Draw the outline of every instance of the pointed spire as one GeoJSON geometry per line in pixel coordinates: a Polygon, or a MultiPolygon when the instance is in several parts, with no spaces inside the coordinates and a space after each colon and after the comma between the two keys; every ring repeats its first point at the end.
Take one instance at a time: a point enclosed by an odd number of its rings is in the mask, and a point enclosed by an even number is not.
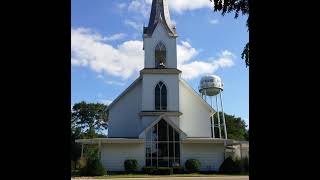
{"type": "Polygon", "coordinates": [[[171,22],[168,4],[167,0],[153,0],[151,10],[150,18],[148,27],[145,27],[144,30],[144,34],[150,36],[151,36],[154,30],[159,22],[163,23],[163,24],[167,30],[169,35],[172,36],[177,36],[175,26],[174,28],[171,22]]]}

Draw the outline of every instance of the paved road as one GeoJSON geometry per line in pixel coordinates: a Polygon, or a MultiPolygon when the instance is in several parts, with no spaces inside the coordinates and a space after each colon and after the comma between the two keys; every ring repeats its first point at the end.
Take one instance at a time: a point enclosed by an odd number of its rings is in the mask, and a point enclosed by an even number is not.
{"type": "MultiPolygon", "coordinates": [[[[249,177],[247,176],[228,176],[224,177],[172,177],[150,178],[114,178],[114,180],[165,180],[198,180],[196,179],[205,180],[249,180],[249,177]]],[[[84,179],[87,180],[102,180],[100,179],[84,179]]],[[[74,180],[82,180],[77,178],[78,179],[71,179],[74,180]]]]}

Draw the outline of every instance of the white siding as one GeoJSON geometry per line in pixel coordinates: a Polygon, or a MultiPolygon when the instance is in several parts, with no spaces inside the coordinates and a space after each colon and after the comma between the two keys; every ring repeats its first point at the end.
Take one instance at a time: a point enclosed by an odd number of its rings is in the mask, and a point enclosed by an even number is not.
{"type": "Polygon", "coordinates": [[[142,127],[141,132],[146,128],[152,124],[158,117],[156,116],[146,116],[142,117],[142,127]]]}
{"type": "Polygon", "coordinates": [[[179,111],[179,77],[178,75],[166,74],[144,74],[143,76],[142,99],[142,110],[145,111],[154,111],[155,109],[154,101],[155,97],[155,88],[158,82],[161,81],[166,85],[167,91],[167,110],[170,111],[179,111]]]}
{"type": "Polygon", "coordinates": [[[190,143],[186,144],[182,143],[181,146],[181,165],[185,165],[186,160],[191,159],[196,159],[200,161],[201,162],[201,166],[200,170],[203,171],[218,171],[221,164],[223,163],[224,159],[224,145],[222,144],[192,144],[190,143]]]}
{"type": "Polygon", "coordinates": [[[155,68],[155,62],[154,51],[157,44],[161,41],[166,47],[167,52],[166,67],[169,68],[177,68],[177,63],[176,42],[176,38],[169,37],[166,31],[166,30],[161,23],[159,23],[153,33],[152,37],[150,38],[144,38],[145,61],[145,63],[144,68],[155,68]]]}
{"type": "Polygon", "coordinates": [[[189,137],[211,137],[211,133],[210,112],[208,108],[198,99],[200,98],[195,96],[198,96],[192,92],[181,82],[179,82],[180,88],[180,110],[183,114],[180,118],[180,129],[185,132],[188,136],[189,137]]]}
{"type": "Polygon", "coordinates": [[[142,85],[140,80],[136,86],[119,99],[119,101],[115,103],[109,112],[109,127],[108,136],[111,137],[138,137],[139,134],[141,130],[141,122],[140,118],[139,113],[141,110],[141,89],[142,85]]]}
{"type": "Polygon", "coordinates": [[[101,150],[101,161],[103,165],[107,170],[108,171],[124,171],[124,161],[128,159],[135,159],[137,160],[139,165],[139,169],[145,166],[145,155],[144,144],[103,144],[101,150]]]}

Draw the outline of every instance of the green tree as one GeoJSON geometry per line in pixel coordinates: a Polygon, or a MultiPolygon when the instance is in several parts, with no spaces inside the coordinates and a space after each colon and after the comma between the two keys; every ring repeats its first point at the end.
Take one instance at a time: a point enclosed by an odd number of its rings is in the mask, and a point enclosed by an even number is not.
{"type": "MultiPolygon", "coordinates": [[[[227,131],[228,139],[241,140],[247,140],[246,136],[247,132],[246,128],[247,126],[244,120],[243,121],[240,117],[236,117],[233,115],[229,115],[225,113],[224,112],[225,118],[227,131]]],[[[219,112],[221,127],[221,134],[223,138],[224,136],[224,132],[223,119],[222,112],[219,112]]],[[[215,125],[218,125],[218,119],[217,112],[214,116],[215,125]]],[[[217,127],[215,129],[215,137],[219,137],[219,131],[217,127]]]]}
{"type": "Polygon", "coordinates": [[[245,140],[249,141],[249,130],[250,129],[246,130],[245,139],[245,140]]]}
{"type": "MultiPolygon", "coordinates": [[[[240,13],[243,15],[248,15],[246,26],[247,26],[249,32],[249,0],[211,0],[209,1],[214,2],[214,10],[215,12],[220,11],[223,16],[227,13],[235,13],[235,17],[233,18],[237,19],[238,18],[240,13]]],[[[245,46],[243,51],[241,55],[241,58],[244,59],[247,67],[249,66],[249,41],[245,46]]]]}
{"type": "Polygon", "coordinates": [[[83,101],[82,102],[75,104],[72,109],[71,116],[71,122],[74,127],[73,128],[78,130],[80,133],[81,138],[93,138],[100,137],[101,135],[101,131],[107,129],[108,125],[108,115],[106,111],[107,106],[103,104],[99,103],[87,103],[83,101]]]}
{"type": "MultiPolygon", "coordinates": [[[[87,103],[85,101],[73,105],[71,112],[71,160],[75,163],[80,158],[81,154],[81,145],[75,142],[76,139],[107,137],[100,132],[107,128],[108,116],[107,112],[105,110],[107,106],[103,104],[97,103],[87,103]]],[[[97,147],[91,146],[84,147],[84,152],[89,158],[93,158],[97,156],[97,147]]]]}

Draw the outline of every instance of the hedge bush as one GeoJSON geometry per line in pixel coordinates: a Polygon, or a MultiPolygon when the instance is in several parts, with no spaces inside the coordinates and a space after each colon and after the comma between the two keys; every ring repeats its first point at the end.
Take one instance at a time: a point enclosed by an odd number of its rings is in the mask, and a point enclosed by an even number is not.
{"type": "Polygon", "coordinates": [[[152,166],[148,167],[143,167],[142,170],[144,174],[149,174],[150,175],[155,174],[155,173],[157,169],[156,167],[150,167],[152,166]]]}
{"type": "Polygon", "coordinates": [[[244,172],[249,172],[249,158],[246,157],[242,160],[242,164],[244,172]]]}
{"type": "Polygon", "coordinates": [[[157,175],[169,175],[173,174],[173,168],[167,167],[158,167],[154,173],[157,175]]]}
{"type": "Polygon", "coordinates": [[[71,160],[71,170],[76,170],[76,161],[71,160]]]}
{"type": "Polygon", "coordinates": [[[201,164],[199,160],[193,159],[189,159],[185,162],[185,166],[188,172],[192,173],[199,172],[200,170],[201,164]]]}
{"type": "Polygon", "coordinates": [[[242,162],[240,159],[235,159],[234,162],[233,172],[231,173],[235,174],[239,174],[242,170],[242,166],[241,168],[242,162]]]}
{"type": "Polygon", "coordinates": [[[81,169],[85,167],[87,163],[87,159],[83,157],[81,158],[77,161],[77,169],[81,169]]]}
{"type": "Polygon", "coordinates": [[[230,174],[234,172],[234,168],[236,164],[235,163],[233,159],[231,158],[233,157],[228,157],[228,158],[224,160],[224,161],[221,165],[219,169],[219,172],[222,173],[230,174]]]}
{"type": "Polygon", "coordinates": [[[125,160],[124,165],[126,171],[131,173],[132,172],[136,171],[138,168],[138,164],[137,160],[133,159],[127,159],[129,160],[125,160]]]}
{"type": "Polygon", "coordinates": [[[106,174],[107,172],[106,170],[101,163],[99,159],[88,159],[86,165],[82,168],[80,170],[80,175],[83,176],[101,176],[106,174]]]}
{"type": "Polygon", "coordinates": [[[173,167],[173,173],[176,174],[183,174],[184,172],[184,167],[180,166],[175,166],[177,167],[173,167]]]}
{"type": "Polygon", "coordinates": [[[221,173],[230,174],[236,174],[249,172],[249,162],[247,158],[241,159],[243,160],[235,159],[235,161],[232,157],[228,157],[222,164],[219,169],[220,174],[221,173]]]}

